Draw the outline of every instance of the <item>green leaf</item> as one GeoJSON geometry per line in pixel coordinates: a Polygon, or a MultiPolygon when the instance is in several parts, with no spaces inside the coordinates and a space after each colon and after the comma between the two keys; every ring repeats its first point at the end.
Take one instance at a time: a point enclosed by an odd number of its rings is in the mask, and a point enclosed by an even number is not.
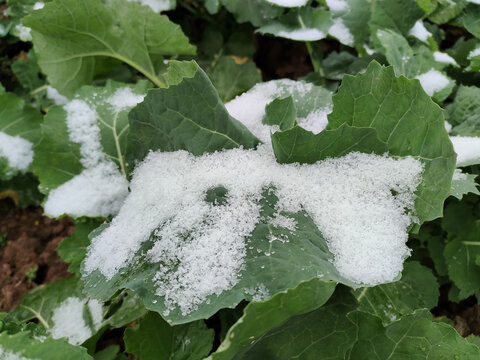
{"type": "Polygon", "coordinates": [[[423,359],[454,359],[457,355],[459,359],[476,359],[480,354],[480,350],[463,338],[449,325],[432,321],[432,317],[427,310],[417,310],[411,315],[407,315],[383,328],[380,318],[361,311],[355,311],[356,305],[355,300],[348,296],[348,289],[338,289],[326,305],[310,313],[292,318],[281,326],[269,332],[264,336],[247,352],[240,357],[234,358],[239,360],[248,359],[274,359],[278,360],[295,358],[302,359],[340,359],[363,360],[404,359],[408,358],[423,359]]]}
{"type": "Polygon", "coordinates": [[[434,23],[438,25],[444,24],[456,17],[462,12],[466,5],[466,1],[462,0],[451,1],[447,0],[438,0],[438,6],[434,12],[429,15],[428,19],[434,23]]]}
{"type": "Polygon", "coordinates": [[[237,358],[254,346],[257,341],[260,341],[267,332],[280,326],[291,317],[309,312],[320,307],[329,299],[333,292],[336,284],[332,282],[324,282],[318,279],[316,279],[299,284],[296,288],[277,294],[267,301],[261,302],[251,302],[244,310],[244,314],[229,330],[225,339],[216,351],[208,358],[212,360],[227,360],[237,358]]]}
{"type": "Polygon", "coordinates": [[[445,260],[447,265],[449,277],[460,290],[459,297],[460,299],[464,299],[474,294],[474,292],[480,289],[480,266],[477,265],[475,261],[478,256],[480,256],[480,241],[463,241],[460,239],[456,239],[446,244],[444,251],[445,260]]]}
{"type": "Polygon", "coordinates": [[[82,285],[78,278],[72,276],[71,278],[63,279],[44,285],[40,285],[32,290],[24,296],[19,306],[9,313],[8,318],[14,319],[18,321],[26,322],[36,318],[47,330],[53,326],[52,316],[56,307],[65,300],[70,297],[74,297],[85,298],[82,292],[82,285]]]}
{"type": "Polygon", "coordinates": [[[444,119],[442,111],[421,88],[420,84],[415,80],[409,80],[403,77],[395,77],[393,67],[385,68],[373,61],[367,69],[366,73],[355,76],[345,76],[337,94],[333,97],[334,111],[328,116],[330,129],[336,129],[345,123],[352,126],[375,128],[379,139],[387,144],[390,155],[398,156],[412,156],[421,160],[425,166],[422,182],[419,186],[416,193],[417,197],[415,207],[420,223],[427,220],[431,220],[442,215],[443,202],[449,195],[451,187],[451,180],[455,166],[455,153],[444,127],[444,119]]]}
{"type": "MultiPolygon", "coordinates": [[[[42,140],[35,149],[35,155],[33,165],[35,173],[39,178],[41,191],[48,195],[44,207],[46,213],[52,216],[59,216],[65,213],[75,217],[86,216],[107,216],[115,213],[115,203],[123,199],[115,199],[126,192],[126,182],[122,176],[126,177],[126,154],[127,136],[129,129],[128,112],[141,98],[151,86],[149,82],[143,80],[134,85],[129,85],[108,81],[105,87],[84,86],[76,93],[75,100],[64,107],[53,107],[46,116],[42,128],[43,136],[42,140]],[[89,128],[82,131],[86,133],[81,139],[72,137],[69,125],[67,106],[82,103],[83,108],[88,106],[97,118],[89,128]],[[75,195],[70,189],[78,178],[89,184],[82,196],[90,198],[90,203],[82,205],[81,201],[74,199],[75,195]],[[89,172],[102,172],[106,183],[102,185],[101,179],[89,180],[89,172]],[[113,105],[117,95],[122,100],[122,104],[113,105]],[[109,171],[103,171],[100,167],[110,167],[109,171]],[[109,188],[113,192],[107,192],[109,188]]],[[[73,117],[79,118],[77,114],[72,110],[73,117]]],[[[83,121],[87,122],[90,118],[86,117],[83,121]]]]}
{"type": "Polygon", "coordinates": [[[418,20],[425,14],[418,6],[415,0],[406,0],[402,1],[392,0],[377,0],[372,3],[372,7],[371,9],[372,13],[369,25],[371,33],[376,34],[379,29],[385,30],[389,29],[406,36],[417,20],[418,20]]]}
{"type": "Polygon", "coordinates": [[[127,326],[148,312],[144,306],[140,297],[131,291],[124,291],[110,302],[108,310],[106,314],[106,320],[105,322],[114,328],[121,328],[127,326]]]}
{"type": "MultiPolygon", "coordinates": [[[[120,349],[120,345],[112,345],[94,354],[94,360],[119,360],[118,355],[117,355],[120,349]]],[[[126,357],[122,357],[121,359],[126,359],[126,357]]]]}
{"type": "Polygon", "coordinates": [[[245,126],[230,116],[224,106],[217,92],[203,70],[197,64],[197,69],[192,77],[185,77],[182,82],[167,89],[157,89],[150,91],[144,101],[130,112],[130,132],[128,136],[128,165],[131,170],[136,162],[143,160],[150,150],[171,151],[184,149],[195,155],[200,155],[206,152],[213,152],[218,150],[238,147],[251,148],[255,147],[259,142],[248,130],[245,126]],[[181,98],[181,103],[177,100],[181,98]]]}
{"type": "Polygon", "coordinates": [[[294,102],[293,98],[290,96],[286,98],[278,98],[273,101],[267,105],[265,109],[266,111],[265,117],[263,118],[262,122],[267,125],[272,126],[276,125],[279,126],[280,130],[286,130],[290,129],[294,126],[296,119],[296,115],[297,111],[294,102]]]}
{"type": "Polygon", "coordinates": [[[347,318],[347,314],[354,310],[356,306],[356,301],[346,288],[338,288],[326,304],[314,311],[291,318],[282,325],[265,333],[256,343],[234,360],[261,359],[274,359],[278,360],[289,359],[348,359],[348,353],[355,339],[357,330],[355,324],[347,318]]]}
{"type": "Polygon", "coordinates": [[[402,278],[398,281],[373,287],[367,287],[355,290],[354,293],[359,303],[358,309],[376,316],[380,318],[385,326],[401,318],[405,315],[411,314],[417,309],[423,308],[430,309],[437,305],[439,294],[439,286],[436,279],[431,270],[421,265],[417,262],[406,262],[402,274],[402,278]]]}
{"type": "Polygon", "coordinates": [[[238,23],[250,22],[257,27],[267,23],[271,19],[273,19],[280,15],[284,10],[280,7],[269,4],[267,1],[261,0],[221,0],[221,2],[229,12],[233,14],[238,23]]]}
{"type": "Polygon", "coordinates": [[[223,102],[226,102],[232,99],[236,96],[246,91],[262,80],[261,75],[255,64],[252,60],[245,58],[239,58],[231,56],[221,56],[213,67],[208,68],[207,73],[218,92],[223,102]]]}
{"type": "Polygon", "coordinates": [[[126,347],[126,351],[143,360],[171,359],[172,360],[199,360],[204,358],[211,350],[213,343],[214,332],[206,327],[202,320],[183,325],[171,326],[161,318],[159,314],[153,312],[149,312],[140,320],[137,327],[126,329],[124,339],[126,347]]]}
{"type": "Polygon", "coordinates": [[[74,274],[80,274],[80,265],[87,253],[87,248],[90,242],[88,235],[102,223],[98,220],[94,219],[90,219],[82,222],[78,221],[75,224],[75,229],[72,235],[62,240],[58,246],[57,251],[59,255],[65,262],[70,263],[68,270],[74,274]]]}
{"type": "Polygon", "coordinates": [[[383,329],[379,319],[361,312],[349,313],[348,318],[358,326],[358,339],[353,348],[349,358],[353,360],[382,359],[401,359],[405,358],[426,359],[476,359],[480,354],[480,350],[459,335],[452,326],[442,323],[432,321],[432,315],[426,310],[418,310],[411,315],[405,316],[383,329]]]}
{"type": "Polygon", "coordinates": [[[0,136],[2,136],[0,143],[4,143],[6,147],[5,151],[0,144],[0,180],[8,180],[19,173],[24,173],[31,168],[31,164],[33,152],[33,146],[37,143],[41,136],[40,129],[40,125],[42,121],[42,116],[38,111],[25,104],[23,100],[13,93],[5,92],[0,93],[0,136]]]}
{"type": "Polygon", "coordinates": [[[478,5],[473,4],[469,4],[467,8],[465,10],[465,15],[463,18],[463,22],[465,29],[477,38],[480,38],[480,6],[478,5]]]}
{"type": "Polygon", "coordinates": [[[454,127],[451,132],[456,135],[467,136],[480,136],[480,88],[473,86],[468,86],[460,85],[456,93],[454,101],[445,108],[448,115],[448,120],[454,127]],[[459,127],[462,123],[466,123],[460,127],[459,127]]]}
{"type": "Polygon", "coordinates": [[[262,26],[256,30],[262,34],[271,34],[276,36],[294,40],[307,41],[315,41],[325,38],[332,24],[329,12],[319,8],[317,9],[313,9],[309,7],[304,7],[302,8],[290,10],[287,14],[282,16],[277,20],[262,26]]]}
{"type": "Polygon", "coordinates": [[[147,77],[158,86],[164,87],[168,85],[159,77],[163,55],[176,54],[195,54],[195,47],[191,46],[179,26],[170,22],[166,16],[156,14],[149,7],[123,0],[109,0],[105,4],[100,0],[87,0],[79,2],[75,0],[61,0],[49,3],[41,10],[33,12],[24,20],[24,24],[32,29],[33,42],[39,65],[48,78],[49,83],[65,95],[72,95],[75,90],[81,86],[92,82],[96,67],[102,62],[102,57],[113,57],[133,67],[147,77]]]}
{"type": "Polygon", "coordinates": [[[349,30],[349,33],[344,40],[344,34],[342,37],[342,30],[338,33],[334,31],[335,27],[330,29],[330,36],[338,37],[340,42],[350,46],[354,45],[362,45],[366,43],[370,36],[369,28],[364,24],[368,24],[371,16],[371,5],[369,1],[365,0],[346,0],[347,6],[344,10],[336,11],[331,11],[335,26],[340,26],[340,30],[344,27],[349,30]],[[351,42],[350,36],[353,40],[353,45],[351,42]]]}
{"type": "Polygon", "coordinates": [[[428,14],[435,10],[437,8],[438,4],[437,0],[417,0],[417,4],[424,12],[428,14]]]}
{"type": "Polygon", "coordinates": [[[463,196],[469,193],[480,195],[480,192],[477,187],[478,185],[475,180],[478,175],[472,174],[462,173],[462,171],[456,168],[453,178],[452,182],[452,186],[450,195],[455,197],[460,200],[464,197],[463,196]]]}
{"type": "Polygon", "coordinates": [[[68,359],[75,360],[92,360],[92,358],[84,347],[70,345],[65,340],[55,340],[47,338],[43,341],[37,340],[29,337],[28,333],[18,333],[14,335],[8,335],[4,333],[0,333],[0,355],[5,356],[6,359],[24,359],[49,360],[65,360],[66,353],[68,355],[68,359]]]}
{"type": "Polygon", "coordinates": [[[354,151],[382,155],[388,151],[387,144],[379,140],[375,129],[371,128],[358,128],[343,124],[339,128],[332,130],[325,130],[316,135],[298,126],[286,131],[276,132],[271,135],[273,148],[278,162],[283,163],[305,163],[312,164],[318,161],[331,157],[340,157],[354,151]]]}

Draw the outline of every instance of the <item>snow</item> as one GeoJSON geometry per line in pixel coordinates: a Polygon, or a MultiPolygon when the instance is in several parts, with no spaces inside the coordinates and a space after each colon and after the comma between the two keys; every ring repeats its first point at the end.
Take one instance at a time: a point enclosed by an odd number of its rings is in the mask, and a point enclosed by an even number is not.
{"type": "Polygon", "coordinates": [[[47,98],[48,98],[54,102],[54,104],[59,105],[64,105],[68,103],[69,101],[70,100],[66,97],[62,95],[54,88],[50,86],[48,86],[46,90],[47,94],[47,98]]]}
{"type": "Polygon", "coordinates": [[[339,12],[344,11],[348,9],[348,4],[346,0],[326,0],[327,5],[331,11],[335,12],[339,12]]]}
{"type": "Polygon", "coordinates": [[[462,170],[458,169],[455,169],[452,180],[466,180],[467,178],[467,174],[463,173],[462,170]]]}
{"type": "Polygon", "coordinates": [[[111,162],[103,162],[95,166],[84,170],[79,174],[50,192],[44,207],[45,212],[51,216],[57,217],[63,214],[68,214],[77,217],[89,215],[90,216],[100,216],[105,217],[117,213],[128,193],[128,183],[124,176],[120,173],[116,165],[111,162]]]}
{"type": "Polygon", "coordinates": [[[425,27],[422,20],[418,20],[410,30],[409,29],[408,35],[411,35],[424,42],[427,42],[428,38],[432,36],[432,35],[425,27]]]}
{"type": "Polygon", "coordinates": [[[452,125],[446,121],[445,122],[445,128],[448,134],[449,133],[450,133],[452,129],[452,125]]]}
{"type": "Polygon", "coordinates": [[[284,7],[301,7],[307,4],[308,0],[265,0],[269,3],[284,7]]]}
{"type": "Polygon", "coordinates": [[[96,300],[81,299],[77,297],[69,297],[54,309],[52,316],[53,325],[49,331],[54,339],[67,338],[69,343],[73,345],[79,345],[92,336],[101,326],[103,318],[103,313],[102,304],[96,300]],[[92,320],[93,329],[85,322],[84,315],[84,311],[88,311],[92,320]]]}
{"type": "Polygon", "coordinates": [[[0,359],[5,360],[39,360],[37,359],[22,357],[23,351],[21,351],[17,353],[4,349],[0,346],[0,359]]]}
{"type": "Polygon", "coordinates": [[[479,54],[480,56],[480,48],[475,48],[477,49],[474,49],[469,53],[467,58],[470,60],[474,57],[478,56],[479,54]]]}
{"type": "Polygon", "coordinates": [[[480,137],[469,137],[455,136],[451,136],[450,139],[453,143],[454,149],[457,154],[457,164],[461,164],[467,162],[478,159],[480,163],[480,137]]]}
{"type": "Polygon", "coordinates": [[[450,64],[456,66],[458,66],[457,62],[449,55],[448,54],[437,51],[433,53],[433,54],[435,61],[441,63],[446,64],[450,64]]]}
{"type": "Polygon", "coordinates": [[[333,25],[330,27],[329,32],[330,35],[338,39],[341,43],[349,46],[353,46],[354,44],[354,38],[352,34],[349,29],[345,26],[343,19],[338,17],[338,18],[333,19],[333,25]]]}
{"type": "Polygon", "coordinates": [[[36,2],[33,6],[33,10],[39,10],[44,8],[45,4],[42,2],[36,2]]]}
{"type": "MultiPolygon", "coordinates": [[[[283,97],[292,96],[295,102],[300,98],[312,91],[313,85],[310,83],[284,79],[257,84],[249,91],[235,98],[225,105],[231,116],[240,121],[256,136],[264,143],[270,143],[270,132],[274,129],[261,123],[265,113],[265,106],[276,98],[283,97]]],[[[319,108],[307,115],[307,117],[297,119],[299,125],[310,131],[317,133],[324,129],[327,123],[326,115],[331,111],[331,103],[325,104],[317,104],[319,108]]]]}
{"type": "Polygon", "coordinates": [[[135,107],[139,103],[143,101],[145,94],[134,94],[131,88],[125,87],[126,88],[121,88],[116,91],[113,96],[107,99],[107,102],[113,107],[115,112],[119,112],[126,109],[135,107]]]}
{"type": "Polygon", "coordinates": [[[13,136],[9,135],[4,132],[0,132],[0,158],[7,158],[8,166],[13,169],[23,171],[28,169],[33,160],[33,144],[29,141],[18,136],[13,136]]]}
{"type": "Polygon", "coordinates": [[[310,131],[316,134],[320,133],[328,124],[328,120],[327,116],[332,110],[332,104],[328,104],[328,105],[312,112],[305,118],[298,118],[297,121],[298,125],[305,129],[310,131]]]}
{"type": "MultiPolygon", "coordinates": [[[[128,193],[128,182],[111,159],[107,158],[103,150],[97,112],[93,106],[80,99],[74,99],[66,104],[64,108],[67,113],[67,124],[70,140],[75,143],[80,144],[80,162],[84,168],[82,172],[50,192],[44,207],[46,214],[56,217],[66,214],[77,216],[100,216],[105,217],[116,214],[128,193]]],[[[112,106],[115,114],[130,108],[143,99],[143,95],[134,94],[130,89],[121,88],[105,101],[98,100],[95,106],[101,106],[104,102],[112,106]],[[127,97],[132,94],[132,98],[127,97]]]]}
{"type": "Polygon", "coordinates": [[[14,29],[15,29],[19,38],[23,41],[32,41],[31,30],[32,29],[19,24],[17,25],[16,25],[14,29]]]}
{"type": "Polygon", "coordinates": [[[149,6],[153,11],[158,13],[159,12],[163,11],[168,10],[171,8],[171,0],[127,0],[130,1],[136,2],[138,3],[145,6],[149,6]]]}
{"type": "Polygon", "coordinates": [[[329,159],[311,165],[278,165],[270,145],[260,145],[257,150],[234,149],[196,157],[184,151],[157,153],[151,152],[135,171],[130,185],[131,191],[119,213],[105,230],[92,240],[84,265],[86,275],[98,269],[107,279],[111,279],[116,273],[133,262],[149,261],[159,268],[153,280],[157,287],[156,295],[164,297],[167,310],[164,315],[178,307],[183,315],[192,312],[210,296],[220,294],[238,284],[245,265],[246,239],[261,219],[259,201],[265,188],[271,188],[279,198],[272,221],[277,224],[285,224],[294,232],[297,224],[280,219],[278,215],[306,210],[327,240],[330,251],[334,254],[334,264],[342,275],[360,284],[372,285],[392,281],[401,272],[404,258],[410,253],[406,243],[408,236],[407,230],[413,219],[404,209],[414,209],[415,191],[421,180],[422,164],[413,158],[396,159],[369,154],[351,153],[341,158],[329,159]],[[225,203],[213,204],[205,201],[206,191],[221,186],[227,190],[225,203]],[[155,244],[145,254],[135,256],[144,242],[150,238],[155,244]]]}
{"type": "Polygon", "coordinates": [[[287,31],[282,30],[277,32],[277,36],[293,40],[302,41],[315,41],[320,40],[326,37],[326,35],[324,32],[314,28],[308,29],[298,29],[287,31]]]}
{"type": "Polygon", "coordinates": [[[416,77],[420,82],[422,86],[426,93],[430,96],[434,95],[434,93],[440,91],[449,85],[450,81],[448,78],[439,71],[434,69],[432,69],[427,72],[423,74],[416,76],[416,77]]]}
{"type": "Polygon", "coordinates": [[[476,4],[480,4],[480,0],[465,0],[468,2],[476,4]]]}

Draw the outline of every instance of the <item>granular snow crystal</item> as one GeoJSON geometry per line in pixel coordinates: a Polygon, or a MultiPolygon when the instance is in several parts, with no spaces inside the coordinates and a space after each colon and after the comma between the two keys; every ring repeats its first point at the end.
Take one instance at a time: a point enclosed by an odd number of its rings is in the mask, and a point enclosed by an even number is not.
{"type": "Polygon", "coordinates": [[[0,158],[7,158],[8,166],[16,170],[25,170],[29,167],[33,160],[33,144],[29,141],[18,136],[11,136],[3,132],[0,132],[0,158]]]}
{"type": "MultiPolygon", "coordinates": [[[[157,286],[157,295],[163,296],[168,310],[179,308],[184,315],[193,311],[210,296],[231,289],[239,280],[245,264],[246,248],[245,241],[260,220],[260,200],[265,189],[272,188],[279,199],[275,209],[277,214],[294,213],[304,210],[308,213],[324,236],[334,257],[334,264],[343,276],[360,284],[373,285],[391,281],[401,272],[404,258],[410,253],[406,245],[408,227],[414,218],[405,209],[414,210],[415,190],[420,182],[423,169],[422,162],[409,157],[398,159],[370,154],[352,153],[340,158],[327,159],[312,165],[278,164],[269,145],[262,145],[256,150],[234,149],[196,157],[184,151],[152,153],[136,168],[130,187],[131,191],[119,213],[105,230],[93,239],[84,263],[86,274],[98,269],[108,280],[130,263],[144,242],[151,238],[155,244],[141,257],[161,267],[153,279],[157,286]],[[206,201],[207,191],[221,187],[226,191],[225,202],[215,203],[206,201]]],[[[295,233],[297,224],[278,215],[273,221],[295,233]]]]}

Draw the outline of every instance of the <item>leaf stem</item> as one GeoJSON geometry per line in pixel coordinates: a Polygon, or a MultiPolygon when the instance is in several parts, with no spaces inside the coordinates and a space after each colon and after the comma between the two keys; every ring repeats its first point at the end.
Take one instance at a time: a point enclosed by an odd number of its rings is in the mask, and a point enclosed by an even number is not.
{"type": "Polygon", "coordinates": [[[29,311],[32,312],[39,321],[45,328],[45,329],[49,329],[50,327],[47,321],[42,317],[40,313],[37,312],[37,311],[30,307],[25,305],[20,305],[20,306],[25,308],[29,311]]]}
{"type": "MultiPolygon", "coordinates": [[[[310,41],[304,41],[305,44],[313,67],[315,72],[319,72],[322,77],[324,76],[324,72],[320,62],[315,54],[315,51],[310,41]]],[[[297,18],[299,22],[302,29],[306,29],[305,22],[304,24],[303,20],[299,14],[297,18]]]]}
{"type": "Polygon", "coordinates": [[[480,246],[480,242],[474,241],[462,241],[462,244],[467,245],[476,246],[480,246]]]}
{"type": "Polygon", "coordinates": [[[31,91],[31,92],[28,94],[32,96],[38,93],[47,89],[49,85],[45,84],[46,85],[43,85],[31,91]]]}

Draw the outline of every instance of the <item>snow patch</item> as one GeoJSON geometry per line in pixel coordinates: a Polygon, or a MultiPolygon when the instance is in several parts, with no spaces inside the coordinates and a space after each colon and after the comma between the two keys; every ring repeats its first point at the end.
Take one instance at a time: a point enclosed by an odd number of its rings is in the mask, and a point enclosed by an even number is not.
{"type": "Polygon", "coordinates": [[[153,11],[158,13],[159,12],[163,11],[170,10],[171,6],[171,0],[129,0],[127,1],[132,1],[140,4],[145,6],[149,6],[153,11]]]}
{"type": "Polygon", "coordinates": [[[410,30],[409,29],[408,35],[411,35],[424,42],[427,42],[428,38],[432,36],[432,33],[427,30],[424,25],[422,20],[418,20],[410,30]]]}
{"type": "Polygon", "coordinates": [[[353,46],[354,44],[354,38],[352,34],[349,29],[345,26],[343,19],[339,17],[333,19],[333,25],[330,27],[329,32],[330,35],[338,39],[341,43],[346,45],[349,46],[353,46]]]}
{"type": "Polygon", "coordinates": [[[45,4],[42,2],[36,2],[33,6],[33,10],[39,10],[44,8],[45,4]]]}
{"type": "Polygon", "coordinates": [[[433,53],[433,54],[435,61],[441,63],[446,64],[450,64],[454,66],[458,66],[457,62],[449,55],[448,54],[437,51],[433,53]]]}
{"type": "Polygon", "coordinates": [[[297,29],[289,31],[283,31],[285,30],[278,31],[277,36],[293,40],[302,41],[315,41],[320,40],[326,37],[326,33],[317,29],[311,28],[309,29],[297,29]]]}
{"type": "Polygon", "coordinates": [[[62,95],[54,88],[50,86],[48,86],[46,90],[47,95],[47,99],[48,98],[54,102],[54,104],[59,105],[64,105],[68,103],[69,101],[70,100],[66,97],[62,95]]]}
{"type": "Polygon", "coordinates": [[[22,351],[15,353],[6,349],[3,349],[0,345],[0,359],[5,360],[39,360],[37,359],[31,358],[27,358],[22,356],[23,352],[24,351],[22,351]]]}
{"type": "Polygon", "coordinates": [[[449,78],[444,75],[439,71],[434,69],[432,69],[427,72],[423,74],[416,76],[416,79],[418,79],[426,93],[430,96],[432,96],[437,92],[442,90],[447,87],[450,83],[449,78]]]}
{"type": "MultiPolygon", "coordinates": [[[[87,274],[98,269],[108,280],[133,261],[149,261],[160,267],[153,280],[157,287],[157,295],[163,296],[168,312],[178,307],[183,314],[191,313],[210,296],[231,289],[240,279],[246,253],[245,239],[250,235],[261,218],[259,201],[264,190],[270,188],[280,198],[275,209],[276,214],[295,213],[304,210],[309,214],[327,240],[330,249],[335,257],[334,264],[342,275],[360,284],[373,285],[391,281],[401,272],[404,258],[410,253],[406,243],[408,236],[407,229],[413,219],[404,209],[414,210],[415,190],[421,180],[422,164],[414,158],[397,159],[362,153],[351,153],[341,158],[327,159],[312,165],[278,165],[270,145],[260,145],[257,150],[234,149],[196,157],[184,151],[152,153],[136,168],[131,184],[131,191],[119,213],[105,230],[92,240],[84,265],[87,274]],[[219,187],[226,189],[225,203],[215,204],[205,201],[207,191],[219,187]],[[154,244],[145,255],[134,256],[149,238],[154,244]]],[[[295,232],[296,223],[288,226],[295,232]]],[[[277,214],[277,222],[285,223],[277,214]]]]}
{"type": "Polygon", "coordinates": [[[455,136],[451,136],[450,139],[453,143],[454,149],[457,154],[457,164],[461,164],[467,162],[478,159],[480,163],[480,137],[469,137],[455,136]]]}
{"type": "Polygon", "coordinates": [[[126,88],[121,88],[116,91],[111,97],[106,100],[113,108],[116,113],[135,106],[139,103],[143,101],[145,94],[137,94],[133,93],[132,89],[128,87],[124,87],[126,88]]]}
{"type": "Polygon", "coordinates": [[[16,35],[23,41],[32,41],[31,30],[31,28],[19,24],[15,26],[16,35]]]}
{"type": "Polygon", "coordinates": [[[103,313],[102,304],[96,300],[81,299],[77,297],[69,297],[54,309],[52,317],[53,326],[49,329],[53,339],[67,338],[69,343],[73,345],[79,345],[92,336],[101,326],[103,318],[103,313]],[[91,318],[92,324],[88,325],[85,320],[84,313],[86,312],[90,313],[87,318],[91,318]]]}
{"type": "Polygon", "coordinates": [[[348,9],[348,5],[347,1],[343,0],[326,0],[327,5],[332,12],[339,12],[344,11],[348,9]]]}
{"type": "Polygon", "coordinates": [[[17,136],[12,136],[7,134],[3,132],[0,132],[0,158],[7,158],[8,166],[13,169],[23,171],[27,169],[32,164],[34,154],[33,149],[33,144],[29,141],[21,137],[17,136]]]}
{"type": "Polygon", "coordinates": [[[265,0],[269,3],[284,7],[301,7],[307,4],[308,0],[265,0]]]}
{"type": "Polygon", "coordinates": [[[475,57],[479,55],[480,55],[480,48],[475,48],[477,49],[474,49],[469,53],[467,58],[470,60],[475,57]]]}
{"type": "Polygon", "coordinates": [[[452,129],[452,125],[449,122],[445,121],[444,123],[446,131],[448,132],[446,133],[450,133],[452,129]]]}
{"type": "MultiPolygon", "coordinates": [[[[257,137],[264,143],[271,143],[270,134],[274,129],[262,123],[262,120],[265,115],[265,108],[268,103],[279,97],[286,97],[292,95],[295,102],[298,97],[303,97],[313,90],[313,85],[309,83],[284,79],[257,84],[252,89],[230,101],[225,105],[230,115],[241,122],[257,137]]],[[[331,111],[332,103],[326,104],[319,104],[319,108],[311,113],[306,117],[297,119],[298,123],[306,129],[317,133],[324,129],[327,123],[326,115],[331,111]]]]}

